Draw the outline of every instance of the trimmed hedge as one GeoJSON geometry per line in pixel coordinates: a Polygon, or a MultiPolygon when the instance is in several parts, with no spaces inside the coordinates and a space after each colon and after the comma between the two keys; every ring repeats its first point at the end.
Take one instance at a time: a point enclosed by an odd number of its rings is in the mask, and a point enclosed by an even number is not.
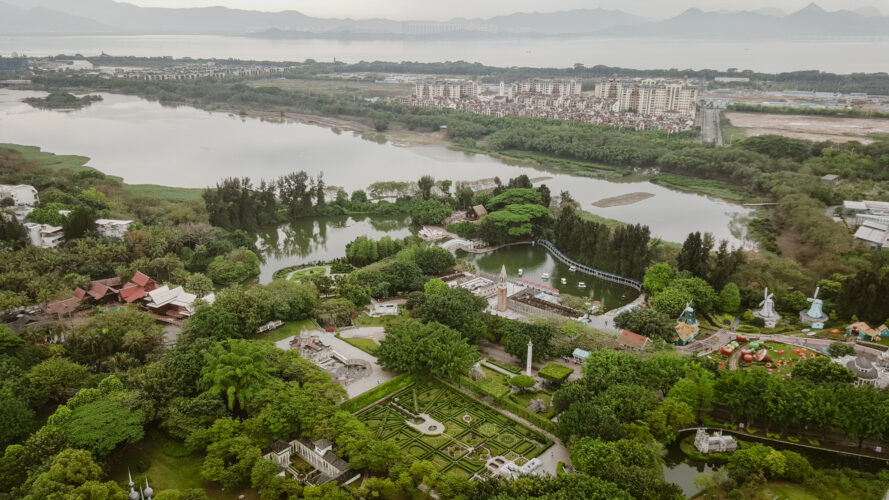
{"type": "Polygon", "coordinates": [[[410,385],[416,381],[417,377],[411,374],[401,374],[389,381],[343,403],[340,407],[341,410],[353,413],[364,408],[369,405],[410,385]]]}
{"type": "Polygon", "coordinates": [[[574,371],[573,369],[554,362],[550,362],[538,371],[538,375],[542,378],[556,383],[563,383],[574,371]]]}
{"type": "Polygon", "coordinates": [[[515,374],[519,374],[522,370],[521,368],[516,366],[510,365],[490,357],[486,359],[486,362],[490,364],[506,370],[510,372],[515,374]]]}
{"type": "Polygon", "coordinates": [[[480,395],[490,397],[495,400],[497,400],[510,392],[510,387],[505,387],[500,391],[495,393],[488,389],[487,385],[476,382],[465,376],[460,376],[458,382],[461,385],[480,395]]]}

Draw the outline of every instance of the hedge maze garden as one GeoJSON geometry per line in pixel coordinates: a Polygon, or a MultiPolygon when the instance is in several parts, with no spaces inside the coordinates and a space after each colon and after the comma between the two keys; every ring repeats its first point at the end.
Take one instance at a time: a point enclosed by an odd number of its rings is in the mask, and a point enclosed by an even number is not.
{"type": "Polygon", "coordinates": [[[439,382],[427,381],[410,386],[382,400],[358,414],[359,418],[382,439],[394,442],[412,457],[421,460],[428,460],[435,464],[441,473],[468,479],[477,473],[484,473],[487,460],[501,455],[521,465],[526,461],[541,454],[552,445],[551,441],[537,432],[511,419],[491,408],[439,382]],[[407,425],[404,420],[408,417],[394,406],[393,402],[417,414],[427,414],[432,418],[444,424],[444,433],[438,436],[425,435],[407,425]],[[416,394],[416,412],[414,404],[414,390],[416,394]]]}

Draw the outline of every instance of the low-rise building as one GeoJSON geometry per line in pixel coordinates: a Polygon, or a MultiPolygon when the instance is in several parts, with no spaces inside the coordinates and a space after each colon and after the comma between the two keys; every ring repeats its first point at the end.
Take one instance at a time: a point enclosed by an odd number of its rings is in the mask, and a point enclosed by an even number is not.
{"type": "Polygon", "coordinates": [[[109,238],[122,239],[128,230],[129,226],[134,222],[131,220],[99,219],[95,221],[98,232],[104,237],[109,238]]]}
{"type": "Polygon", "coordinates": [[[634,349],[643,349],[650,340],[647,336],[642,335],[626,330],[622,330],[621,334],[618,337],[617,342],[626,347],[634,349]]]}
{"type": "Polygon", "coordinates": [[[301,438],[288,442],[279,440],[272,443],[262,451],[263,458],[273,462],[278,465],[280,470],[288,472],[296,479],[308,484],[317,486],[328,482],[335,481],[342,485],[348,484],[359,478],[360,474],[351,470],[347,462],[333,452],[333,443],[325,439],[317,440],[313,442],[305,438],[301,438]],[[292,455],[297,455],[316,470],[308,473],[299,473],[291,467],[291,459],[292,455]]]}
{"type": "Polygon", "coordinates": [[[689,344],[694,341],[700,332],[700,328],[697,326],[690,325],[683,321],[675,325],[676,336],[672,339],[672,343],[678,346],[684,346],[689,344]]]}
{"type": "Polygon", "coordinates": [[[863,245],[873,250],[884,250],[889,249],[889,222],[885,223],[877,220],[864,220],[862,224],[859,226],[854,235],[854,240],[858,243],[863,245]]]}
{"type": "Polygon", "coordinates": [[[196,295],[185,292],[182,287],[178,287],[171,289],[165,285],[148,292],[145,301],[146,306],[158,313],[163,313],[167,316],[179,319],[190,316],[195,312],[195,307],[196,295]]]}
{"type": "Polygon", "coordinates": [[[59,226],[53,226],[45,224],[39,224],[27,221],[24,225],[28,233],[29,239],[32,245],[41,248],[56,248],[64,237],[63,232],[63,228],[59,226]]]}
{"type": "Polygon", "coordinates": [[[21,222],[34,209],[39,202],[38,192],[33,186],[27,185],[0,185],[0,209],[5,209],[10,210],[21,222]]]}

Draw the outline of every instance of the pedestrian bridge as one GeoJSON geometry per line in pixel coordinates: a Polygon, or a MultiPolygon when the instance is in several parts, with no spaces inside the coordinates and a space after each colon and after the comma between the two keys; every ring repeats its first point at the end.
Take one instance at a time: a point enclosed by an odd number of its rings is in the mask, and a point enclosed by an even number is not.
{"type": "Polygon", "coordinates": [[[600,279],[624,285],[632,288],[638,291],[642,290],[642,283],[638,281],[627,278],[611,273],[593,268],[580,263],[570,258],[560,251],[554,244],[547,240],[540,239],[536,242],[546,249],[559,261],[567,265],[576,267],[577,271],[600,279]]]}

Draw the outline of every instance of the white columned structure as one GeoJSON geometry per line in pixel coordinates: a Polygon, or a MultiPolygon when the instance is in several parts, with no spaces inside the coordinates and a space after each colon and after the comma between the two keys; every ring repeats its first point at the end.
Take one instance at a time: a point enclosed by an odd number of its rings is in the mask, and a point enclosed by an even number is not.
{"type": "Polygon", "coordinates": [[[532,376],[532,355],[533,345],[531,340],[529,340],[527,353],[526,368],[526,375],[532,376]]]}

